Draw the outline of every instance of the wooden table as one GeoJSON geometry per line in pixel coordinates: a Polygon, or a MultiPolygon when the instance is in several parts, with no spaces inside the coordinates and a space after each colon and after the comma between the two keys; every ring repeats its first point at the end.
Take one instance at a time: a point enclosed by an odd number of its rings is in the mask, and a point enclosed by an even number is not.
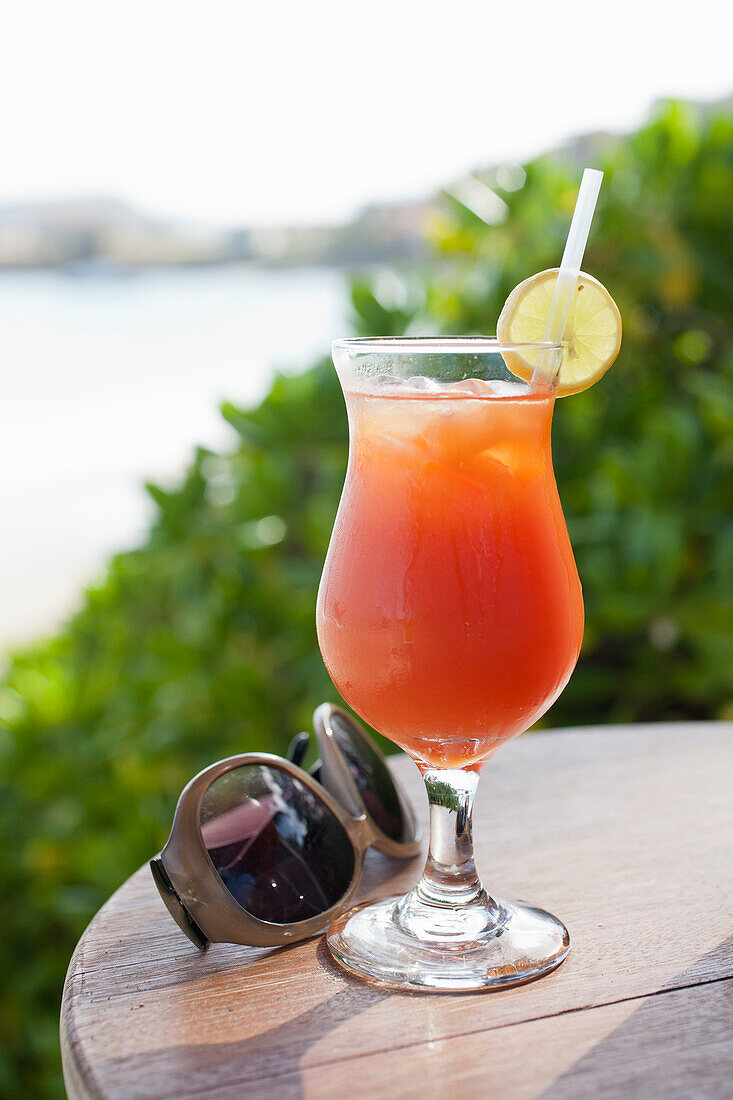
{"type": "MultiPolygon", "coordinates": [[[[402,994],[380,990],[348,976],[332,963],[321,938],[277,952],[218,944],[199,954],[167,916],[146,867],[126,882],[91,922],[71,962],[63,998],[61,1029],[65,1078],[70,1097],[143,1098],[233,1098],[492,1097],[502,1100],[533,1097],[720,1098],[733,1096],[733,784],[733,722],[586,728],[526,735],[505,747],[485,770],[477,801],[475,827],[479,868],[488,887],[499,895],[534,901],[560,915],[571,931],[572,952],[559,971],[537,982],[505,992],[461,995],[402,994]]],[[[404,865],[374,854],[360,893],[364,898],[408,888],[420,874],[420,860],[404,865]]],[[[426,816],[426,803],[416,768],[404,756],[393,761],[426,816]]]]}

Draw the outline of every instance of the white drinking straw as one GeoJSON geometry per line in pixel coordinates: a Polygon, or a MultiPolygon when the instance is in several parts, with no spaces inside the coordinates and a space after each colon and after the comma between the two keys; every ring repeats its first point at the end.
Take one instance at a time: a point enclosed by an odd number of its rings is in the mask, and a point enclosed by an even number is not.
{"type": "MultiPolygon", "coordinates": [[[[583,175],[554,291],[549,314],[544,333],[544,340],[555,343],[561,342],[566,328],[576,286],[603,177],[603,171],[586,168],[583,175]]],[[[533,383],[546,379],[555,372],[547,368],[546,358],[553,353],[544,352],[539,355],[532,379],[533,383]]],[[[557,371],[561,362],[558,356],[557,371]]]]}

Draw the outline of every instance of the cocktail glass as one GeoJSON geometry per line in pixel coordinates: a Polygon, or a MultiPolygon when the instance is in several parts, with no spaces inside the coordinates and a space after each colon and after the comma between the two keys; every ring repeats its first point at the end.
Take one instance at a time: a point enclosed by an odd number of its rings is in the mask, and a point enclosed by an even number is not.
{"type": "Polygon", "coordinates": [[[394,987],[443,990],[473,990],[518,984],[542,976],[561,964],[569,949],[568,931],[554,915],[522,903],[493,899],[481,885],[473,858],[471,810],[481,768],[503,743],[530,727],[562,692],[576,662],[583,634],[582,594],[554,478],[550,442],[556,370],[562,352],[558,344],[501,346],[494,338],[339,339],[334,345],[334,360],[345,395],[350,431],[349,467],[321,581],[317,611],[318,638],[324,661],[343,698],[367,722],[414,758],[424,778],[430,806],[430,848],[422,879],[408,894],[360,906],[338,919],[328,932],[328,945],[335,959],[353,973],[394,987]],[[519,383],[506,366],[513,355],[542,362],[541,382],[519,383]]]}

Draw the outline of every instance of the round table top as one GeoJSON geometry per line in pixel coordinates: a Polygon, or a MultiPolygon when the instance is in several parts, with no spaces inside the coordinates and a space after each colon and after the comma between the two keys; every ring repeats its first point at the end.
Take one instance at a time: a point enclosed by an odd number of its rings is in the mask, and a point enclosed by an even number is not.
{"type": "MultiPolygon", "coordinates": [[[[486,768],[477,797],[474,829],[479,870],[492,893],[536,902],[560,916],[571,931],[572,951],[561,969],[537,982],[503,992],[451,995],[398,993],[363,983],[333,965],[321,937],[285,949],[269,950],[217,944],[201,954],[181,933],[161,903],[147,867],[125,883],[92,920],[71,961],[63,996],[61,1030],[65,1082],[70,1097],[140,1098],[315,1097],[498,1095],[502,1100],[534,1097],[725,1096],[733,1076],[733,921],[731,901],[733,723],[681,723],[580,728],[525,735],[505,747],[486,768]]],[[[408,889],[420,875],[421,859],[402,863],[371,853],[358,900],[408,889]]],[[[425,819],[428,809],[416,767],[404,756],[392,760],[425,819]]]]}

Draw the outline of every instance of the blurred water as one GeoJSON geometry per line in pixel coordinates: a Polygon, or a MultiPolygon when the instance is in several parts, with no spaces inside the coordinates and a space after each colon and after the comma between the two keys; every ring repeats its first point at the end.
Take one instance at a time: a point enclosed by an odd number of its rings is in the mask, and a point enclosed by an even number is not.
{"type": "Polygon", "coordinates": [[[241,268],[160,271],[126,276],[75,275],[46,273],[0,273],[0,358],[3,378],[0,403],[0,648],[48,632],[78,604],[82,585],[96,578],[108,553],[134,545],[144,532],[152,511],[141,485],[144,478],[167,482],[180,475],[195,445],[224,447],[234,436],[216,410],[223,399],[252,404],[264,394],[275,369],[299,370],[328,349],[332,337],[344,331],[348,300],[342,273],[320,269],[282,271],[241,268]]]}

